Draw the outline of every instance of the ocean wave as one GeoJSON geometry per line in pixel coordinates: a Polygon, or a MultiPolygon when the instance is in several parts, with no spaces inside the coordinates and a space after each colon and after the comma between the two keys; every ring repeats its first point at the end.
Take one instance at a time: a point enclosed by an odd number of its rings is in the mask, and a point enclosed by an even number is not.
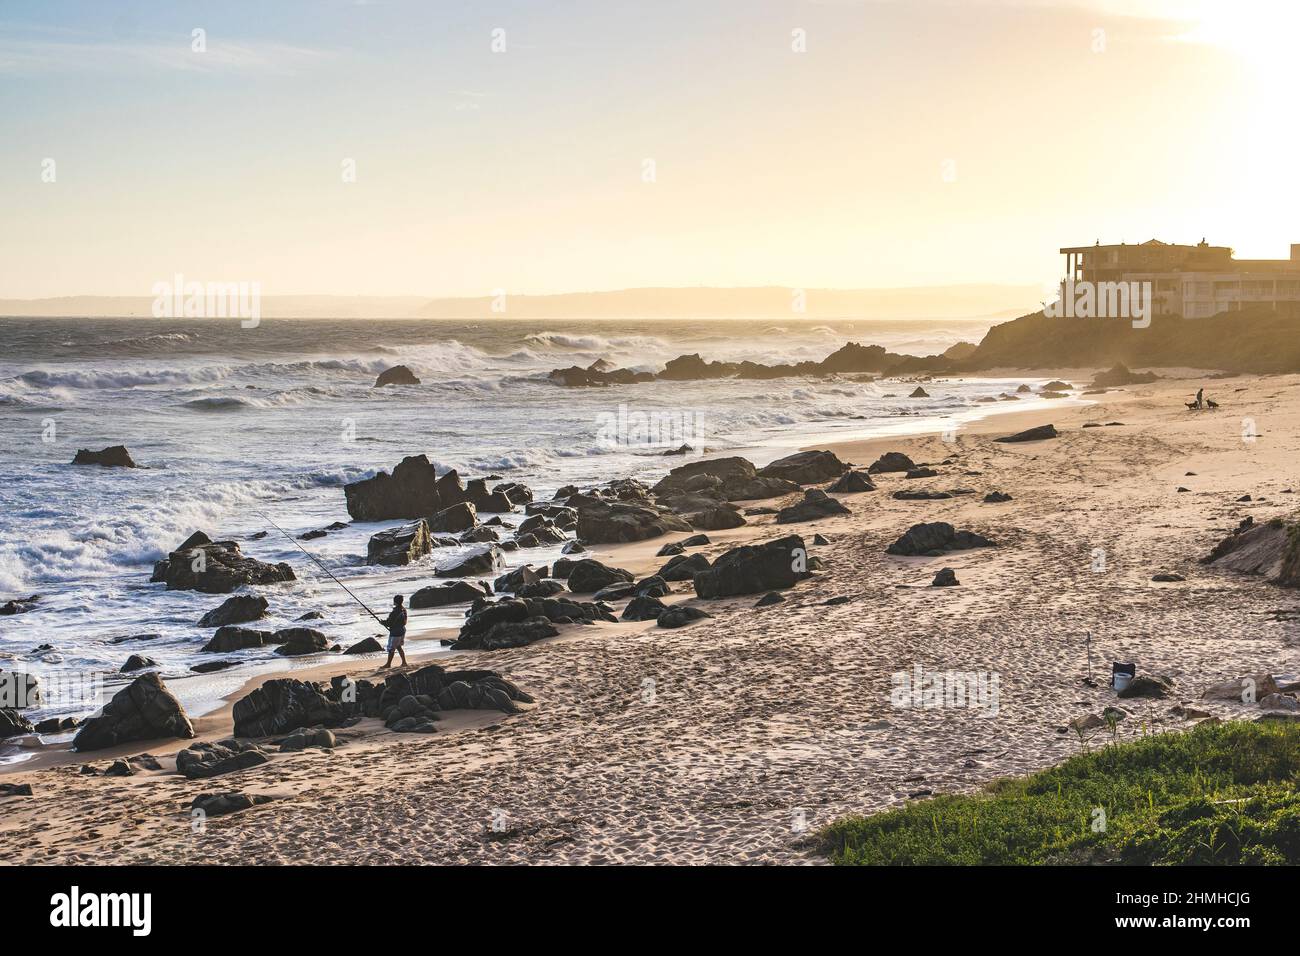
{"type": "Polygon", "coordinates": [[[219,381],[228,377],[233,370],[229,365],[196,367],[188,369],[65,369],[57,371],[37,369],[15,376],[13,380],[33,389],[50,390],[60,388],[85,389],[104,389],[133,388],[143,386],[180,386],[219,381]]]}

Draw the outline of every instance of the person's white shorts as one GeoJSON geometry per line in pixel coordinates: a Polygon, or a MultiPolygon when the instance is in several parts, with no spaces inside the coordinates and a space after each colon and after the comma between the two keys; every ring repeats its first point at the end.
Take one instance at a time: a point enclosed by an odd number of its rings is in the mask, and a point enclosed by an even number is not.
{"type": "Polygon", "coordinates": [[[387,645],[387,650],[390,654],[395,652],[404,645],[405,636],[390,635],[387,645]]]}

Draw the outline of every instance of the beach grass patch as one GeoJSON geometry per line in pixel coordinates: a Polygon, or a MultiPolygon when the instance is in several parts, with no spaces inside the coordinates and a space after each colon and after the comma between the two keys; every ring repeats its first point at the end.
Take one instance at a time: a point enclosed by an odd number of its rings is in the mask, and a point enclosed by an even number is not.
{"type": "Polygon", "coordinates": [[[940,796],[869,816],[851,816],[835,821],[820,832],[822,846],[836,865],[1257,864],[1300,864],[1300,723],[1236,721],[1201,725],[1189,731],[1161,733],[1130,742],[1109,744],[1028,776],[999,779],[977,794],[940,796]]]}

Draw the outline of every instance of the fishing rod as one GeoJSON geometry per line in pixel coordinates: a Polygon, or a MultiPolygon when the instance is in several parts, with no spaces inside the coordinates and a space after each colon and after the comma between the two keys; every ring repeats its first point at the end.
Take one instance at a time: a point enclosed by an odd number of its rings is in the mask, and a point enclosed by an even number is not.
{"type": "Polygon", "coordinates": [[[310,559],[351,597],[357,603],[378,622],[386,627],[386,622],[377,615],[323,564],[313,555],[304,548],[287,532],[274,523],[265,513],[255,512],[262,517],[274,528],[282,534],[296,547],[310,559]]]}

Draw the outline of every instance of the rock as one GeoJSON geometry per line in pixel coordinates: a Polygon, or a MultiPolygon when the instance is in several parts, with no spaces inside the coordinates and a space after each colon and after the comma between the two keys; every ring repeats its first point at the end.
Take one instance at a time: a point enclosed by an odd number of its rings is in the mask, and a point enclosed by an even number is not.
{"type": "Polygon", "coordinates": [[[754,606],[757,608],[766,607],[785,602],[785,597],[777,591],[770,591],[763,595],[754,606]]]}
{"type": "Polygon", "coordinates": [[[124,777],[134,775],[135,769],[124,759],[119,758],[113,761],[110,765],[104,772],[104,776],[113,777],[124,777]]]}
{"type": "Polygon", "coordinates": [[[1244,520],[1235,532],[1220,542],[1202,562],[1219,568],[1241,573],[1265,575],[1272,583],[1286,587],[1300,587],[1300,547],[1296,543],[1300,538],[1299,525],[1276,519],[1257,525],[1251,520],[1244,520]]]}
{"type": "Polygon", "coordinates": [[[9,616],[30,611],[33,607],[40,599],[39,595],[31,595],[30,597],[13,599],[6,602],[0,606],[0,615],[9,616]]]}
{"type": "Polygon", "coordinates": [[[583,544],[577,540],[569,540],[561,549],[561,554],[576,554],[585,553],[587,550],[583,544]]]}
{"type": "Polygon", "coordinates": [[[456,581],[446,585],[430,586],[419,589],[410,596],[408,606],[412,609],[420,609],[447,606],[452,604],[467,603],[492,594],[486,587],[463,581],[456,581]]]}
{"type": "Polygon", "coordinates": [[[567,589],[559,581],[551,580],[545,580],[522,586],[515,596],[529,598],[541,598],[550,597],[561,593],[567,589]]]}
{"type": "Polygon", "coordinates": [[[247,794],[239,792],[201,794],[193,798],[190,805],[191,816],[195,816],[195,811],[201,812],[204,817],[214,817],[242,811],[271,801],[273,797],[260,794],[247,794]]]}
{"type": "Polygon", "coordinates": [[[660,548],[656,554],[657,558],[682,554],[685,549],[683,542],[668,543],[660,548]]]}
{"type": "Polygon", "coordinates": [[[440,496],[434,467],[425,455],[405,457],[393,470],[392,474],[380,471],[373,477],[345,485],[344,490],[348,513],[354,520],[367,521],[422,518],[434,515],[437,511],[458,501],[458,497],[443,503],[440,496]]]}
{"type": "Polygon", "coordinates": [[[799,490],[798,486],[788,479],[772,477],[760,477],[754,465],[744,458],[731,457],[690,462],[674,469],[650,490],[657,497],[669,497],[710,487],[724,500],[731,501],[769,498],[799,490]],[[698,481],[702,477],[715,480],[702,483],[698,481]]]}
{"type": "Polygon", "coordinates": [[[791,535],[758,545],[748,545],[732,549],[719,556],[710,568],[696,572],[693,579],[695,592],[699,598],[716,598],[755,593],[790,587],[810,574],[807,568],[807,552],[802,537],[791,535]]]}
{"type": "Polygon", "coordinates": [[[1202,694],[1202,699],[1212,699],[1245,703],[1264,699],[1279,692],[1278,686],[1271,674],[1261,673],[1215,683],[1207,688],[1202,694]]]}
{"type": "Polygon", "coordinates": [[[178,752],[176,759],[176,770],[188,779],[206,779],[263,764],[269,762],[266,754],[256,747],[232,739],[218,743],[210,742],[200,742],[178,752]]]}
{"type": "Polygon", "coordinates": [[[577,536],[589,544],[617,543],[639,541],[676,531],[689,532],[692,526],[679,516],[652,506],[625,502],[609,502],[590,496],[574,496],[568,500],[576,503],[577,517],[577,536]]]}
{"type": "Polygon", "coordinates": [[[1155,675],[1138,675],[1132,679],[1124,689],[1118,692],[1118,697],[1122,699],[1141,698],[1165,698],[1171,695],[1172,689],[1172,681],[1167,677],[1155,675]]]}
{"type": "Polygon", "coordinates": [[[268,564],[244,556],[235,542],[212,542],[200,532],[193,536],[177,550],[170,553],[167,558],[156,563],[150,583],[165,583],[168,590],[194,590],[204,593],[229,593],[243,586],[281,583],[296,580],[294,572],[287,563],[268,564]]]}
{"type": "Polygon", "coordinates": [[[450,563],[438,566],[435,573],[440,577],[465,577],[486,575],[495,572],[504,566],[504,560],[500,549],[494,545],[487,545],[470,552],[450,563]]]}
{"type": "Polygon", "coordinates": [[[984,547],[996,547],[995,542],[969,531],[957,531],[952,525],[945,522],[916,523],[885,550],[888,554],[906,556],[936,556],[951,550],[963,550],[984,547]]]}
{"type": "Polygon", "coordinates": [[[77,718],[69,717],[62,718],[49,718],[36,723],[34,732],[41,735],[52,735],[66,732],[76,728],[81,723],[77,718]]]}
{"type": "Polygon", "coordinates": [[[805,490],[803,502],[779,510],[775,523],[789,523],[809,521],[850,513],[847,507],[818,488],[805,490]]]}
{"type": "Polygon", "coordinates": [[[218,627],[246,622],[259,619],[264,616],[269,606],[266,598],[255,595],[237,595],[229,598],[218,607],[205,613],[198,622],[198,627],[218,627]]]}
{"type": "Polygon", "coordinates": [[[1158,377],[1152,372],[1140,373],[1134,373],[1121,363],[1106,371],[1095,374],[1092,384],[1092,388],[1109,388],[1137,384],[1144,384],[1156,381],[1158,377]]]}
{"type": "Polygon", "coordinates": [[[994,491],[985,495],[983,499],[984,503],[1000,503],[1012,500],[1012,496],[1010,494],[994,491]]]}
{"type": "Polygon", "coordinates": [[[657,620],[666,609],[666,605],[656,598],[648,596],[638,596],[629,601],[620,618],[625,621],[634,621],[657,620]]]}
{"type": "Polygon", "coordinates": [[[314,747],[332,749],[338,744],[335,735],[331,730],[323,728],[297,730],[279,742],[279,752],[293,752],[314,747]]]}
{"type": "Polygon", "coordinates": [[[295,729],[320,725],[329,727],[340,726],[357,708],[329,697],[318,684],[292,679],[273,679],[267,681],[236,702],[232,708],[235,737],[262,737],[283,735],[295,729]]]}
{"type": "Polygon", "coordinates": [[[219,629],[201,650],[205,652],[227,653],[248,648],[263,646],[272,642],[273,636],[271,632],[255,630],[229,625],[219,629]]]}
{"type": "Polygon", "coordinates": [[[1278,711],[1300,711],[1300,702],[1294,697],[1278,693],[1272,693],[1259,700],[1260,709],[1278,711]]]}
{"type": "Polygon", "coordinates": [[[1161,572],[1152,576],[1151,581],[1166,583],[1182,582],[1186,580],[1184,576],[1175,573],[1161,572]]]}
{"type": "Polygon", "coordinates": [[[674,556],[656,572],[656,576],[667,582],[684,581],[693,580],[696,574],[709,568],[710,563],[707,557],[699,552],[688,557],[683,555],[674,556]]]}
{"type": "Polygon", "coordinates": [[[385,648],[375,637],[368,637],[358,642],[347,648],[344,652],[347,655],[358,655],[382,652],[385,648]]]}
{"type": "Polygon", "coordinates": [[[0,708],[0,739],[34,733],[35,729],[31,722],[14,708],[0,708]]]}
{"type": "Polygon", "coordinates": [[[107,447],[99,451],[83,449],[78,450],[72,462],[73,465],[96,465],[104,467],[115,467],[134,468],[138,467],[131,457],[127,449],[121,445],[107,447]]]}
{"type": "Polygon", "coordinates": [[[319,611],[309,611],[301,615],[294,620],[298,621],[319,620],[324,619],[324,614],[319,611]]]}
{"type": "Polygon", "coordinates": [[[73,743],[73,749],[81,752],[106,748],[133,741],[172,738],[188,739],[195,735],[192,725],[182,707],[157,674],[152,672],[136,678],[104,705],[99,716],[90,717],[83,723],[73,743]]]}
{"type": "Polygon", "coordinates": [[[681,546],[685,548],[698,547],[704,546],[710,544],[711,542],[708,536],[704,534],[693,534],[680,542],[681,546]]]}
{"type": "Polygon", "coordinates": [[[369,540],[367,550],[367,564],[374,565],[399,566],[408,564],[430,553],[433,547],[429,525],[423,518],[410,523],[376,533],[369,540]]]}
{"type": "Polygon", "coordinates": [[[831,451],[808,451],[797,453],[777,460],[757,471],[758,477],[783,479],[799,484],[807,484],[829,480],[843,475],[849,466],[843,462],[831,451]]]}
{"type": "Polygon", "coordinates": [[[436,532],[457,533],[472,529],[477,523],[477,510],[471,502],[459,502],[437,512],[428,522],[429,529],[436,532]]]}
{"type": "Polygon", "coordinates": [[[196,673],[207,673],[214,672],[237,666],[240,662],[232,660],[219,660],[201,663],[190,667],[190,671],[196,673]]]}
{"type": "Polygon", "coordinates": [[[917,386],[909,396],[911,398],[927,398],[931,396],[921,387],[917,386]]]}
{"type": "Polygon", "coordinates": [[[949,492],[919,489],[915,490],[900,490],[893,493],[891,497],[897,500],[940,500],[953,498],[953,494],[949,492]]]}
{"type": "Polygon", "coordinates": [[[713,616],[698,608],[680,604],[669,607],[657,617],[657,626],[670,629],[685,626],[698,620],[713,616]]]}
{"type": "Polygon", "coordinates": [[[746,520],[739,512],[738,507],[729,503],[721,502],[716,505],[702,508],[683,513],[682,517],[694,528],[709,530],[723,530],[741,526],[747,524],[746,520]]]}
{"type": "Polygon", "coordinates": [[[120,672],[125,673],[159,666],[156,661],[146,656],[135,654],[131,654],[121,668],[120,672]]]}
{"type": "Polygon", "coordinates": [[[560,633],[550,620],[542,616],[532,616],[516,621],[501,621],[492,625],[482,632],[472,636],[461,636],[453,645],[453,649],[461,650],[468,649],[487,651],[525,646],[545,638],[556,636],[560,633]]]}
{"type": "Polygon", "coordinates": [[[835,483],[828,487],[826,491],[832,493],[857,493],[873,491],[877,489],[867,474],[859,471],[849,470],[843,473],[835,483]]]}
{"type": "Polygon", "coordinates": [[[905,454],[898,452],[888,452],[880,457],[868,469],[868,474],[902,472],[911,471],[916,467],[915,463],[905,454]]]}
{"type": "Polygon", "coordinates": [[[617,582],[632,582],[635,576],[623,569],[609,567],[594,559],[588,558],[574,563],[568,575],[568,589],[576,593],[595,592],[617,582]]]}
{"type": "Polygon", "coordinates": [[[271,641],[280,645],[274,653],[283,656],[298,656],[321,652],[329,649],[329,642],[324,634],[314,629],[303,627],[292,627],[275,632],[271,641]]]}
{"type": "Polygon", "coordinates": [[[934,469],[926,467],[917,467],[908,471],[904,477],[907,479],[912,479],[936,477],[939,473],[934,469]]]}
{"type": "Polygon", "coordinates": [[[814,534],[812,541],[813,546],[827,546],[830,542],[823,534],[814,534]]]}
{"type": "Polygon", "coordinates": [[[0,797],[29,796],[33,796],[33,790],[31,784],[0,783],[0,797]]]}
{"type": "Polygon", "coordinates": [[[636,584],[629,582],[616,582],[598,590],[592,595],[592,600],[596,602],[610,602],[622,600],[634,595],[636,584]]]}
{"type": "Polygon", "coordinates": [[[633,587],[632,593],[637,596],[663,597],[668,594],[671,590],[666,580],[659,575],[655,574],[638,581],[633,587]]]}
{"type": "Polygon", "coordinates": [[[960,585],[953,569],[949,568],[943,568],[936,573],[931,584],[932,587],[947,587],[960,585]]]}
{"type": "Polygon", "coordinates": [[[1048,424],[1019,432],[1012,435],[994,439],[995,442],[1006,443],[1016,443],[1049,439],[1058,437],[1058,433],[1052,424],[1048,424]]]}
{"type": "Polygon", "coordinates": [[[1068,722],[1067,726],[1072,731],[1076,733],[1080,733],[1106,726],[1106,721],[1101,717],[1094,714],[1090,714],[1085,716],[1076,718],[1068,722]]]}
{"type": "Polygon", "coordinates": [[[382,387],[390,385],[421,385],[420,379],[414,375],[410,368],[405,365],[396,365],[381,372],[378,376],[373,387],[382,387]]]}
{"type": "Polygon", "coordinates": [[[479,525],[461,534],[458,539],[458,543],[489,543],[500,541],[500,536],[493,528],[486,525],[479,525]]]}

